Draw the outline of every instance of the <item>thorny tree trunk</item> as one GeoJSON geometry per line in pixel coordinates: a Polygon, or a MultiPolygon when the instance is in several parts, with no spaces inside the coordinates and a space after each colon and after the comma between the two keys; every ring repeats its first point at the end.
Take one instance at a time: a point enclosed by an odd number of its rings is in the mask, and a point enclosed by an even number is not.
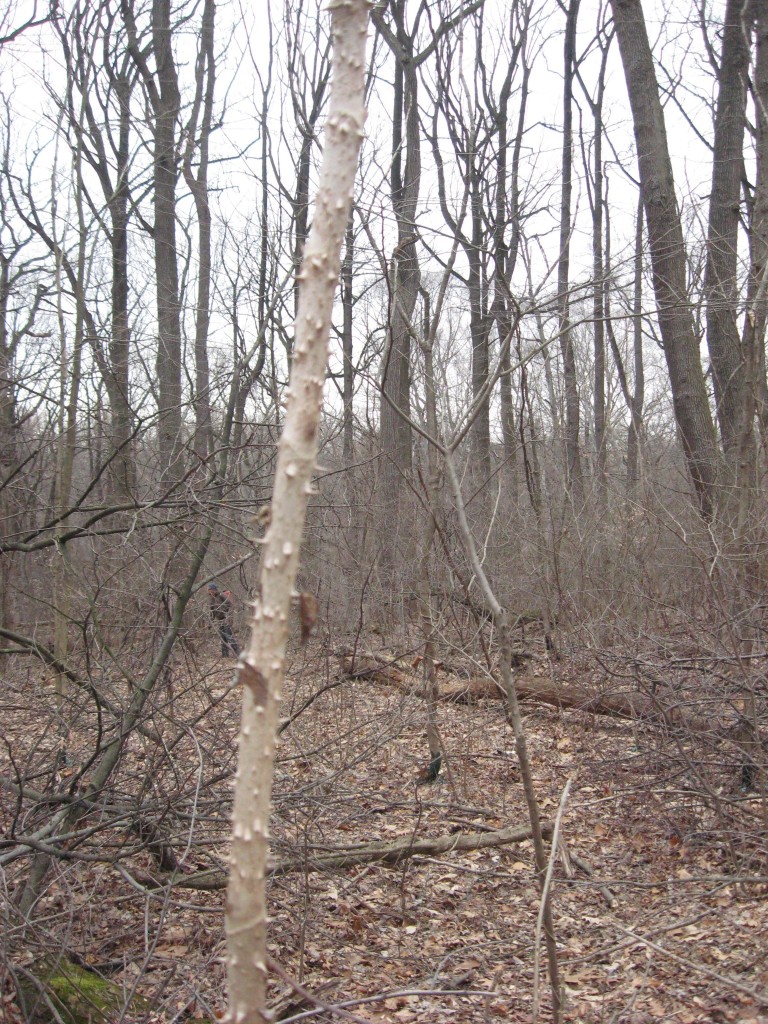
{"type": "Polygon", "coordinates": [[[691,314],[686,281],[686,257],[681,222],[677,206],[663,112],[640,0],[611,0],[633,119],[642,193],[647,224],[658,319],[669,373],[675,414],[687,463],[696,492],[701,512],[705,519],[710,519],[715,509],[715,489],[719,461],[712,418],[691,314]]]}
{"type": "Polygon", "coordinates": [[[580,449],[580,411],[575,353],[570,320],[569,283],[572,186],[572,114],[573,102],[572,91],[576,57],[576,28],[580,0],[571,0],[568,10],[564,48],[562,181],[560,222],[560,251],[558,263],[558,287],[559,325],[565,394],[565,425],[566,483],[575,508],[580,509],[583,503],[583,480],[580,449]]]}
{"type": "Polygon", "coordinates": [[[261,574],[261,599],[254,611],[252,637],[239,674],[244,686],[239,763],[234,798],[232,861],[226,915],[231,1018],[235,1024],[266,1024],[266,936],[267,918],[265,879],[269,831],[268,825],[278,711],[283,681],[289,615],[309,492],[317,454],[317,439],[327,358],[327,347],[335,288],[339,275],[341,246],[348,220],[364,116],[363,95],[367,5],[363,0],[330,0],[335,62],[321,176],[313,226],[305,248],[290,388],[274,483],[271,523],[265,538],[261,574]]]}

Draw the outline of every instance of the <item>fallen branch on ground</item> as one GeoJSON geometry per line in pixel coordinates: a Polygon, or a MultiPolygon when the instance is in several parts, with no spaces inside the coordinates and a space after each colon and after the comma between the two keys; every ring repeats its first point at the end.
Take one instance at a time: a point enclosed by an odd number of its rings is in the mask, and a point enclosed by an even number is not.
{"type": "MultiPolygon", "coordinates": [[[[514,678],[518,699],[522,701],[536,701],[566,710],[576,710],[603,716],[662,724],[674,728],[684,728],[692,732],[721,734],[722,730],[712,720],[690,714],[678,706],[664,704],[641,693],[591,690],[577,684],[560,685],[548,679],[519,674],[514,678]]],[[[392,686],[409,693],[420,694],[421,681],[398,664],[374,655],[364,655],[353,662],[346,658],[342,661],[341,672],[350,679],[365,679],[392,686]]],[[[507,700],[503,690],[491,677],[465,679],[450,677],[438,682],[438,699],[445,702],[470,703],[482,699],[507,700]]]]}
{"type": "MultiPolygon", "coordinates": [[[[433,838],[415,839],[407,837],[390,842],[378,842],[349,847],[329,852],[281,861],[270,868],[269,875],[282,875],[304,870],[315,871],[343,868],[377,861],[392,864],[413,856],[426,855],[432,856],[459,851],[467,851],[522,842],[531,837],[530,826],[514,826],[495,831],[479,833],[459,833],[433,838]]],[[[172,875],[163,880],[144,878],[143,883],[154,888],[167,884],[175,887],[202,891],[216,891],[226,887],[227,877],[226,872],[215,869],[188,875],[172,875]]],[[[545,821],[541,826],[545,835],[551,835],[553,824],[545,821]]]]}

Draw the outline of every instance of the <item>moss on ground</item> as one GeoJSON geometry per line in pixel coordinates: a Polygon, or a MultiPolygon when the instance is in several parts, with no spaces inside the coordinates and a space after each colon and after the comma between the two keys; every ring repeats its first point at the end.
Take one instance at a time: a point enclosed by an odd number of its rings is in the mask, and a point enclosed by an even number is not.
{"type": "MultiPolygon", "coordinates": [[[[42,969],[39,974],[39,986],[29,983],[23,986],[23,997],[34,1020],[44,1022],[56,1020],[42,993],[46,992],[49,1002],[66,1024],[107,1024],[119,1017],[125,1004],[126,993],[122,987],[65,959],[61,959],[52,967],[42,969]]],[[[148,1001],[135,996],[131,1001],[131,1010],[149,1010],[148,1001]]]]}

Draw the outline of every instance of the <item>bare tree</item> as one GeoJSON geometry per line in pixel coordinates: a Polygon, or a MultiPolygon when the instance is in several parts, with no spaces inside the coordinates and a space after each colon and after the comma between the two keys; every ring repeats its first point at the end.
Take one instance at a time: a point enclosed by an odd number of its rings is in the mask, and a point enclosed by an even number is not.
{"type": "Polygon", "coordinates": [[[155,218],[152,230],[155,260],[158,344],[156,363],[158,390],[158,422],[159,454],[162,478],[167,485],[177,483],[183,475],[180,296],[176,234],[176,190],[178,174],[176,156],[178,120],[181,100],[173,47],[173,31],[170,0],[152,0],[149,50],[140,40],[133,0],[121,0],[121,11],[128,35],[128,48],[144,87],[152,116],[153,148],[153,198],[155,218]],[[154,59],[154,71],[147,60],[150,52],[154,59]]]}
{"type": "MultiPolygon", "coordinates": [[[[397,226],[397,241],[392,256],[386,351],[382,373],[381,444],[385,459],[382,470],[382,496],[388,519],[396,518],[404,487],[412,468],[412,441],[409,423],[411,408],[411,351],[412,323],[421,281],[417,243],[419,239],[416,216],[421,184],[421,132],[419,120],[419,69],[433,53],[441,40],[455,29],[465,18],[482,5],[483,0],[462,0],[457,9],[446,10],[438,25],[433,25],[429,42],[419,49],[422,22],[429,17],[429,4],[420,0],[410,20],[407,16],[408,0],[389,0],[383,9],[374,7],[373,22],[394,56],[395,68],[390,184],[392,205],[397,226]]],[[[391,542],[383,546],[383,562],[391,569],[394,553],[391,542]]]]}
{"type": "MultiPolygon", "coordinates": [[[[135,456],[133,451],[134,417],[130,399],[130,356],[128,231],[130,222],[131,184],[130,174],[132,117],[130,107],[135,80],[135,72],[120,35],[116,17],[107,3],[84,9],[77,4],[66,22],[56,24],[67,70],[66,115],[74,146],[81,154],[81,163],[95,171],[109,215],[108,235],[111,254],[111,318],[105,332],[97,331],[98,315],[92,311],[88,338],[104,381],[109,399],[112,425],[110,475],[117,499],[124,499],[134,494],[136,477],[135,456]],[[96,47],[101,49],[101,62],[96,59],[96,47]],[[106,345],[102,340],[103,332],[109,337],[106,345]]],[[[88,189],[80,189],[98,223],[101,212],[88,189]]]]}
{"type": "MultiPolygon", "coordinates": [[[[603,159],[603,108],[606,80],[606,66],[613,33],[598,22],[596,37],[601,56],[594,98],[587,88],[580,73],[577,72],[586,99],[592,114],[593,128],[592,157],[592,180],[588,182],[592,221],[593,275],[594,395],[594,431],[595,465],[598,498],[603,504],[606,496],[607,476],[606,399],[605,388],[606,375],[605,356],[606,279],[604,255],[604,227],[605,193],[603,159]]],[[[604,19],[604,10],[598,13],[599,19],[604,19]]]]}
{"type": "Polygon", "coordinates": [[[718,76],[718,93],[712,159],[712,185],[710,198],[706,272],[704,287],[707,306],[707,342],[711,360],[717,415],[723,446],[727,455],[736,451],[743,433],[741,426],[745,413],[745,361],[741,348],[738,326],[738,244],[749,52],[752,32],[745,5],[738,0],[729,0],[726,7],[718,76]]]}
{"type": "Polygon", "coordinates": [[[576,361],[569,311],[570,301],[569,289],[573,175],[573,85],[576,69],[576,31],[580,0],[573,0],[568,4],[564,44],[562,175],[558,279],[559,332],[565,391],[565,443],[567,484],[576,509],[583,505],[584,489],[580,445],[580,413],[576,361]]]}
{"type": "Polygon", "coordinates": [[[670,378],[674,408],[688,465],[703,517],[710,518],[716,507],[716,486],[719,458],[697,342],[694,332],[686,281],[686,256],[663,115],[647,32],[640,0],[611,0],[612,7],[633,118],[642,194],[647,224],[659,324],[670,378]]]}
{"type": "Polygon", "coordinates": [[[211,416],[210,376],[208,350],[208,337],[210,318],[212,223],[208,189],[210,139],[213,129],[213,109],[216,69],[214,48],[215,6],[213,0],[205,0],[202,16],[198,52],[195,70],[195,94],[189,119],[185,129],[185,138],[182,168],[184,179],[194,199],[198,229],[198,262],[194,352],[195,356],[195,430],[194,449],[198,458],[205,459],[213,450],[213,431],[211,416]],[[197,152],[197,168],[192,167],[197,152]]]}

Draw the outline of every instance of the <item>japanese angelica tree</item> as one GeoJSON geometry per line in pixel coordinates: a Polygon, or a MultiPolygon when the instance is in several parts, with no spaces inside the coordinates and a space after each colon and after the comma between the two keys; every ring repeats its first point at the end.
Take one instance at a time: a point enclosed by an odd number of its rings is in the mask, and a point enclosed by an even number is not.
{"type": "Polygon", "coordinates": [[[267,916],[265,880],[269,833],[268,826],[275,745],[291,601],[297,573],[307,502],[312,486],[334,296],[340,273],[341,247],[348,221],[364,119],[364,66],[368,16],[367,0],[331,0],[333,51],[333,76],[321,174],[312,228],[304,248],[290,385],[284,427],[280,440],[272,500],[271,522],[265,538],[260,578],[261,596],[254,609],[251,639],[238,673],[244,689],[238,770],[234,796],[232,853],[226,917],[230,1013],[236,1024],[264,1024],[269,1019],[265,1009],[267,916]]]}

